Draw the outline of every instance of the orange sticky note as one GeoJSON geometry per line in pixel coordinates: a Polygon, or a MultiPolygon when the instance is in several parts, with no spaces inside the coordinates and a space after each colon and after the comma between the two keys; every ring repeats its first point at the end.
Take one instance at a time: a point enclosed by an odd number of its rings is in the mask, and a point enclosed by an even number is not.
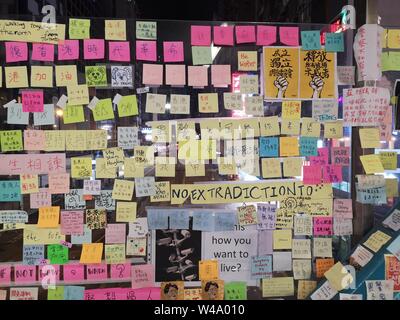
{"type": "Polygon", "coordinates": [[[299,149],[298,138],[296,137],[280,137],[280,156],[282,157],[299,156],[299,149]]]}
{"type": "Polygon", "coordinates": [[[60,207],[58,206],[54,206],[50,207],[43,207],[39,208],[39,214],[38,225],[36,225],[40,228],[54,228],[58,227],[59,223],[60,207]]]}
{"type": "Polygon", "coordinates": [[[82,250],[80,259],[80,263],[85,264],[92,264],[101,263],[103,251],[103,243],[87,243],[82,245],[82,250]]]}
{"type": "Polygon", "coordinates": [[[202,260],[200,261],[199,262],[199,279],[202,280],[215,280],[219,278],[218,265],[218,261],[216,260],[202,260]]]}

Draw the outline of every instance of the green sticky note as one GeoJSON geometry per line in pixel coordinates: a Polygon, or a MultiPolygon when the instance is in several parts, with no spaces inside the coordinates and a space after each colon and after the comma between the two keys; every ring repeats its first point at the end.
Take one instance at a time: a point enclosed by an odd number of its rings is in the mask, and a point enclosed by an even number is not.
{"type": "Polygon", "coordinates": [[[138,115],[138,111],[137,100],[136,95],[130,95],[128,96],[123,96],[119,102],[118,105],[118,113],[119,117],[124,117],[138,115]]]}
{"type": "Polygon", "coordinates": [[[93,108],[93,116],[95,121],[100,121],[105,120],[114,119],[114,115],[111,98],[106,98],[108,99],[103,99],[98,101],[97,105],[93,108]]]}
{"type": "Polygon", "coordinates": [[[50,260],[50,264],[64,264],[69,262],[69,252],[68,247],[64,246],[60,244],[51,244],[53,245],[48,245],[47,250],[47,259],[50,260]]]}
{"type": "Polygon", "coordinates": [[[136,38],[138,39],[151,40],[156,40],[157,36],[157,23],[152,21],[136,21],[136,38]]]}
{"type": "Polygon", "coordinates": [[[50,300],[64,300],[64,286],[57,286],[53,289],[50,289],[49,287],[48,292],[47,299],[50,300]]]}
{"type": "Polygon", "coordinates": [[[22,130],[8,130],[6,131],[0,131],[1,147],[2,152],[6,152],[21,151],[23,150],[22,133],[22,130]]]}
{"type": "Polygon", "coordinates": [[[64,124],[70,124],[75,123],[84,122],[85,118],[84,117],[83,105],[77,105],[73,106],[69,105],[64,109],[63,117],[64,121],[64,124]]]}
{"type": "Polygon", "coordinates": [[[90,23],[91,25],[90,19],[69,19],[69,39],[89,39],[90,37],[90,23]]]}
{"type": "Polygon", "coordinates": [[[396,51],[392,51],[390,52],[389,53],[389,61],[390,69],[388,70],[395,71],[400,71],[400,52],[396,51]]]}
{"type": "Polygon", "coordinates": [[[344,52],[344,39],[343,34],[344,33],[341,32],[337,33],[326,33],[325,36],[325,50],[328,52],[344,52]]]}
{"type": "Polygon", "coordinates": [[[236,281],[237,282],[233,282],[225,283],[224,289],[225,291],[225,300],[247,300],[247,286],[246,282],[242,282],[236,281]]]}
{"type": "Polygon", "coordinates": [[[85,69],[86,83],[88,87],[103,86],[107,86],[107,77],[106,66],[86,66],[85,69]]]}
{"type": "Polygon", "coordinates": [[[382,72],[391,70],[390,62],[389,57],[389,52],[385,52],[381,54],[381,68],[382,72]]]}
{"type": "Polygon", "coordinates": [[[192,59],[193,65],[208,65],[212,64],[212,62],[211,47],[203,46],[192,46],[192,59]]]}

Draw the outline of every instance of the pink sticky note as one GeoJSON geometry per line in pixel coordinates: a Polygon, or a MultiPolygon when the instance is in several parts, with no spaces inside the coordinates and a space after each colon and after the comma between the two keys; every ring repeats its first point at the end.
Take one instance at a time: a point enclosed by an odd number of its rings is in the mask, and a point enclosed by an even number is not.
{"type": "Polygon", "coordinates": [[[258,25],[257,28],[257,40],[256,44],[261,46],[265,46],[270,45],[275,43],[277,38],[277,27],[275,26],[270,26],[258,25]]]}
{"type": "Polygon", "coordinates": [[[326,147],[322,147],[324,148],[318,148],[318,156],[311,156],[309,157],[311,166],[312,165],[328,165],[329,163],[329,149],[326,147]]]}
{"type": "Polygon", "coordinates": [[[6,264],[4,265],[0,265],[0,285],[5,285],[10,284],[11,280],[11,265],[6,264]]]}
{"type": "Polygon", "coordinates": [[[313,166],[303,166],[303,183],[306,184],[320,184],[322,181],[322,175],[321,166],[311,165],[313,166]]]}
{"type": "Polygon", "coordinates": [[[53,62],[54,60],[54,46],[55,45],[51,44],[33,43],[32,48],[32,60],[38,61],[53,62]]]}
{"type": "Polygon", "coordinates": [[[84,42],[84,58],[85,60],[89,60],[104,59],[105,57],[105,43],[104,39],[85,39],[84,42]]]}
{"type": "Polygon", "coordinates": [[[211,68],[211,80],[212,84],[216,87],[225,87],[231,84],[231,66],[229,65],[212,65],[211,68]]]}
{"type": "Polygon", "coordinates": [[[19,154],[1,155],[0,160],[0,175],[6,175],[29,174],[46,174],[55,172],[59,172],[61,173],[66,171],[66,158],[65,153],[49,153],[45,154],[19,154]]]}
{"type": "Polygon", "coordinates": [[[41,188],[38,193],[36,193],[30,194],[30,208],[33,209],[37,209],[41,207],[47,207],[51,206],[52,199],[51,198],[51,194],[48,190],[47,188],[41,188]]]}
{"type": "Polygon", "coordinates": [[[132,276],[132,288],[136,289],[140,288],[153,287],[154,285],[154,265],[148,264],[144,265],[133,265],[131,274],[132,276]]]}
{"type": "Polygon", "coordinates": [[[136,58],[137,60],[146,61],[157,61],[157,45],[156,41],[151,41],[137,40],[136,43],[136,58]]]}
{"type": "Polygon", "coordinates": [[[23,112],[43,112],[44,110],[44,99],[43,90],[24,90],[22,93],[22,104],[23,112]]]}
{"type": "Polygon", "coordinates": [[[107,264],[88,264],[90,265],[86,265],[86,279],[89,280],[103,280],[107,279],[107,264]]]}
{"type": "Polygon", "coordinates": [[[332,217],[314,217],[313,222],[313,235],[316,236],[328,236],[333,235],[333,221],[332,217]]]}
{"type": "Polygon", "coordinates": [[[150,288],[133,289],[129,288],[116,288],[94,289],[84,290],[84,300],[160,300],[160,287],[152,287],[150,288]]]}
{"type": "Polygon", "coordinates": [[[109,60],[111,61],[126,62],[130,62],[131,58],[130,53],[130,45],[128,41],[111,41],[113,42],[109,42],[109,60]]]}
{"type": "Polygon", "coordinates": [[[211,26],[198,26],[192,25],[191,28],[191,45],[194,46],[210,46],[211,44],[211,26]]]}
{"type": "Polygon", "coordinates": [[[127,263],[123,264],[111,264],[110,267],[110,271],[111,275],[110,277],[111,279],[120,280],[124,280],[131,279],[131,265],[130,263],[127,263]]]}
{"type": "Polygon", "coordinates": [[[27,61],[28,59],[28,47],[26,42],[7,42],[5,43],[6,53],[6,62],[9,63],[14,62],[27,61]]]}
{"type": "Polygon", "coordinates": [[[343,181],[342,176],[342,168],[341,166],[333,165],[327,165],[322,167],[323,175],[323,182],[326,183],[338,183],[343,181]]]}
{"type": "Polygon", "coordinates": [[[204,66],[188,66],[188,85],[194,87],[203,87],[208,86],[208,68],[204,66]]]}
{"type": "Polygon", "coordinates": [[[56,173],[54,174],[49,174],[48,178],[49,182],[49,190],[51,194],[64,194],[69,193],[70,189],[70,174],[68,173],[56,173]]]}
{"type": "Polygon", "coordinates": [[[42,279],[46,276],[54,277],[56,280],[60,280],[60,265],[47,265],[43,266],[39,266],[39,281],[44,280],[42,279]]]}
{"type": "Polygon", "coordinates": [[[153,64],[143,64],[143,68],[142,83],[146,85],[162,85],[163,83],[163,65],[153,64]]]}
{"type": "Polygon", "coordinates": [[[333,217],[336,218],[352,219],[353,217],[352,203],[352,199],[334,199],[333,206],[333,217]]]}
{"type": "Polygon", "coordinates": [[[168,85],[179,86],[186,85],[186,69],[185,65],[166,65],[166,84],[168,85]]]}
{"type": "Polygon", "coordinates": [[[82,264],[65,264],[67,265],[63,265],[63,280],[67,283],[69,283],[80,282],[84,280],[84,265],[82,264]]]}
{"type": "Polygon", "coordinates": [[[184,51],[183,42],[179,41],[165,41],[164,43],[163,41],[164,62],[180,62],[184,61],[184,51]]]}
{"type": "Polygon", "coordinates": [[[65,40],[58,43],[58,59],[59,61],[70,60],[75,60],[79,59],[79,40],[65,40]]]}
{"type": "Polygon", "coordinates": [[[45,148],[45,132],[42,130],[24,130],[24,149],[30,151],[37,151],[44,150],[45,148]]]}
{"type": "Polygon", "coordinates": [[[214,26],[213,29],[213,36],[214,44],[216,45],[220,45],[233,46],[234,44],[234,40],[233,33],[234,27],[232,26],[214,26]]]}
{"type": "Polygon", "coordinates": [[[18,265],[14,266],[14,281],[17,283],[32,283],[36,281],[36,266],[21,265],[18,265]]]}
{"type": "Polygon", "coordinates": [[[85,234],[84,233],[84,213],[81,209],[81,211],[77,210],[73,211],[66,211],[62,210],[61,213],[61,234],[66,235],[76,235],[76,236],[85,234]]]}
{"type": "Polygon", "coordinates": [[[118,244],[125,243],[126,239],[126,224],[121,223],[117,223],[115,224],[107,224],[107,226],[105,232],[105,238],[106,244],[118,244]]]}
{"type": "Polygon", "coordinates": [[[279,27],[279,31],[280,41],[283,44],[290,46],[298,46],[299,44],[299,28],[297,27],[279,27]]]}
{"type": "Polygon", "coordinates": [[[256,39],[255,26],[236,26],[235,28],[236,38],[236,42],[237,44],[246,43],[252,43],[256,42],[256,39]]]}

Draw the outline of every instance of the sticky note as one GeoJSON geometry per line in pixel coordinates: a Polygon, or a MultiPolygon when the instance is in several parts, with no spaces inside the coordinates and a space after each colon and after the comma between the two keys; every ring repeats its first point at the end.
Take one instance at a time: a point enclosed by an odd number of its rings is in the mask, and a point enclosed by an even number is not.
{"type": "Polygon", "coordinates": [[[85,39],[83,44],[84,48],[84,59],[87,60],[93,60],[104,59],[105,57],[105,43],[104,39],[85,39]]]}
{"type": "MultiPolygon", "coordinates": [[[[167,85],[178,86],[182,86],[186,85],[186,66],[184,65],[174,65],[168,64],[165,66],[166,74],[166,83],[167,85]]],[[[173,113],[172,110],[172,102],[171,105],[171,113],[173,113]]]]}
{"type": "Polygon", "coordinates": [[[154,265],[148,264],[144,264],[146,265],[133,265],[131,268],[132,284],[132,288],[138,288],[153,287],[154,285],[154,265]]]}
{"type": "Polygon", "coordinates": [[[234,42],[233,34],[234,26],[214,26],[213,29],[213,40],[215,45],[233,46],[234,42]]]}
{"type": "Polygon", "coordinates": [[[322,238],[314,237],[313,240],[313,256],[316,257],[324,257],[322,258],[328,257],[332,257],[332,238],[322,238]]]}
{"type": "Polygon", "coordinates": [[[16,62],[27,61],[28,57],[28,47],[26,42],[5,42],[6,56],[6,62],[9,63],[16,62]]]}
{"type": "Polygon", "coordinates": [[[116,221],[119,222],[134,222],[136,219],[137,203],[135,202],[126,202],[118,201],[117,203],[116,216],[116,221]]]}
{"type": "Polygon", "coordinates": [[[298,46],[299,44],[299,28],[297,27],[284,27],[280,26],[279,29],[280,42],[285,45],[292,46],[298,46]]]}
{"type": "Polygon", "coordinates": [[[294,294],[294,284],[293,277],[273,277],[275,278],[266,279],[262,279],[262,296],[265,297],[276,297],[293,296],[294,294]]]}
{"type": "Polygon", "coordinates": [[[92,111],[93,113],[93,117],[95,121],[101,121],[105,120],[114,119],[114,113],[112,105],[112,101],[110,97],[106,99],[100,99],[96,106],[92,111]]]}
{"type": "Polygon", "coordinates": [[[51,66],[31,66],[31,86],[34,87],[45,87],[49,88],[53,87],[53,67],[51,66]]]}
{"type": "Polygon", "coordinates": [[[136,59],[142,61],[157,61],[157,50],[156,41],[147,41],[137,40],[136,43],[136,59]]]}
{"type": "Polygon", "coordinates": [[[397,152],[393,151],[394,152],[388,151],[380,151],[379,154],[382,164],[385,170],[396,170],[397,168],[397,152]]]}
{"type": "Polygon", "coordinates": [[[197,26],[192,24],[191,29],[191,45],[194,46],[210,46],[211,44],[211,26],[205,26],[201,25],[197,26]]]}
{"type": "Polygon", "coordinates": [[[56,65],[56,85],[57,87],[70,86],[74,86],[78,84],[77,77],[77,69],[76,65],[56,65]]]}
{"type": "Polygon", "coordinates": [[[400,49],[400,29],[388,29],[387,32],[388,48],[399,49],[400,49]]]}
{"type": "Polygon", "coordinates": [[[277,27],[275,26],[257,25],[257,40],[256,45],[261,46],[267,46],[275,43],[277,38],[277,27]]]}
{"type": "Polygon", "coordinates": [[[33,43],[32,46],[32,60],[49,62],[53,62],[54,60],[54,45],[52,44],[37,43],[33,43]]]}
{"type": "Polygon", "coordinates": [[[28,80],[27,67],[25,66],[20,66],[16,67],[5,67],[6,88],[22,88],[29,87],[28,80]]]}
{"type": "Polygon", "coordinates": [[[163,83],[163,65],[161,64],[143,64],[142,83],[146,85],[162,85],[163,83]]]}
{"type": "Polygon", "coordinates": [[[229,65],[212,65],[211,68],[211,80],[212,84],[216,87],[227,87],[230,83],[231,85],[231,66],[229,65]]]}
{"type": "Polygon", "coordinates": [[[202,113],[216,113],[219,111],[218,106],[218,94],[216,93],[206,93],[204,94],[198,94],[199,112],[202,113]]]}
{"type": "Polygon", "coordinates": [[[299,145],[298,138],[296,137],[280,137],[279,146],[280,144],[280,156],[283,157],[299,156],[299,145]]]}
{"type": "Polygon", "coordinates": [[[111,86],[114,87],[128,87],[132,88],[133,86],[132,70],[132,66],[111,66],[111,86]]]}
{"type": "Polygon", "coordinates": [[[207,67],[203,66],[188,66],[188,85],[194,87],[203,87],[208,85],[208,76],[207,67]]]}
{"type": "Polygon", "coordinates": [[[300,155],[303,156],[317,156],[318,154],[317,148],[318,138],[314,137],[307,137],[301,136],[299,141],[300,147],[300,155]]]}
{"type": "Polygon", "coordinates": [[[69,193],[70,185],[70,174],[68,173],[52,173],[54,174],[49,174],[49,192],[52,194],[60,194],[69,193]]]}
{"type": "Polygon", "coordinates": [[[369,236],[369,238],[363,244],[374,252],[378,252],[382,246],[386,244],[391,238],[392,237],[383,232],[379,230],[369,236]]]}
{"type": "Polygon", "coordinates": [[[86,209],[86,225],[88,229],[94,230],[101,229],[105,229],[107,225],[107,220],[106,209],[102,208],[98,208],[100,209],[86,209]]]}
{"type": "Polygon", "coordinates": [[[163,44],[164,62],[180,62],[184,61],[184,51],[183,42],[181,41],[164,41],[163,44]]]}
{"type": "Polygon", "coordinates": [[[380,133],[378,128],[360,128],[359,131],[360,139],[362,148],[379,148],[381,144],[380,143],[380,133]]]}
{"type": "Polygon", "coordinates": [[[258,66],[257,51],[239,51],[238,54],[238,70],[241,71],[257,71],[258,66]]]}
{"type": "Polygon", "coordinates": [[[125,263],[126,259],[125,258],[125,243],[123,244],[106,244],[105,247],[105,259],[107,263],[112,264],[121,264],[125,263]]]}
{"type": "Polygon", "coordinates": [[[219,273],[218,260],[200,260],[199,263],[199,279],[202,280],[217,280],[219,277],[219,273]]]}
{"type": "MultiPolygon", "coordinates": [[[[89,87],[96,87],[107,86],[107,70],[105,65],[103,66],[85,66],[85,70],[86,84],[89,87]]],[[[71,102],[70,98],[71,100],[69,93],[68,95],[70,104],[79,104],[79,102],[71,102]]]]}
{"type": "Polygon", "coordinates": [[[83,264],[94,264],[101,263],[101,261],[103,250],[103,243],[92,243],[88,244],[83,244],[82,246],[82,250],[80,258],[80,263],[83,264]]]}
{"type": "Polygon", "coordinates": [[[50,264],[58,264],[56,265],[68,263],[69,260],[68,253],[69,252],[68,247],[58,244],[47,245],[47,260],[48,258],[50,260],[50,264]]]}
{"type": "Polygon", "coordinates": [[[68,97],[68,105],[72,105],[74,106],[78,105],[87,104],[89,103],[89,95],[88,86],[86,85],[77,85],[75,86],[69,86],[67,87],[68,97]]]}
{"type": "Polygon", "coordinates": [[[165,113],[166,97],[166,95],[160,94],[152,94],[148,93],[146,96],[146,107],[145,111],[149,113],[156,113],[161,114],[165,113]]]}
{"type": "Polygon", "coordinates": [[[321,49],[320,32],[319,30],[310,30],[308,31],[301,31],[301,35],[302,49],[305,50],[317,50],[321,49]]]}
{"type": "Polygon", "coordinates": [[[260,137],[259,141],[260,153],[260,157],[278,157],[279,155],[279,138],[277,137],[260,137]]]}
{"type": "MultiPolygon", "coordinates": [[[[22,104],[20,103],[15,103],[7,108],[7,124],[17,124],[28,125],[29,123],[29,117],[30,113],[24,112],[22,112],[22,104]]],[[[34,113],[37,114],[39,113],[34,113]]]]}
{"type": "Polygon", "coordinates": [[[69,21],[69,38],[72,39],[86,39],[90,38],[90,27],[91,23],[90,19],[74,19],[70,18],[69,21]]]}
{"type": "Polygon", "coordinates": [[[259,90],[258,75],[242,75],[244,74],[240,75],[240,93],[243,94],[259,94],[259,90]]]}
{"type": "Polygon", "coordinates": [[[325,50],[328,52],[344,52],[344,39],[343,32],[338,32],[340,33],[325,33],[325,50]]]}
{"type": "Polygon", "coordinates": [[[124,200],[129,201],[132,199],[134,188],[135,185],[133,181],[129,181],[117,179],[115,179],[114,182],[113,193],[112,198],[118,200],[124,200]]]}
{"type": "Polygon", "coordinates": [[[60,207],[58,206],[55,206],[51,207],[43,207],[39,208],[39,215],[38,222],[37,226],[40,228],[54,228],[58,227],[59,223],[60,207]]]}
{"type": "Polygon", "coordinates": [[[278,116],[273,116],[271,117],[263,117],[259,118],[260,126],[260,135],[263,136],[270,136],[279,135],[280,133],[279,120],[278,116]]]}
{"type": "Polygon", "coordinates": [[[364,155],[360,156],[360,159],[364,169],[367,174],[379,173],[383,173],[384,172],[384,168],[380,159],[380,156],[377,154],[372,154],[370,155],[364,155]]]}
{"type": "Polygon", "coordinates": [[[231,282],[228,282],[224,284],[224,296],[225,300],[247,300],[247,283],[243,281],[235,281],[231,282]]]}
{"type": "Polygon", "coordinates": [[[9,130],[5,131],[0,131],[1,148],[2,152],[8,152],[21,151],[23,150],[22,135],[22,131],[20,130],[9,130]]]}
{"type": "Polygon", "coordinates": [[[68,105],[64,111],[63,115],[64,123],[65,124],[69,124],[83,122],[85,121],[83,109],[83,105],[79,105],[71,106],[73,105],[68,105]]]}
{"type": "Polygon", "coordinates": [[[283,176],[286,177],[294,177],[301,176],[301,172],[303,163],[303,158],[300,158],[290,157],[288,158],[284,158],[283,161],[283,176]]]}
{"type": "Polygon", "coordinates": [[[281,163],[280,159],[276,158],[263,158],[262,161],[262,174],[263,178],[280,178],[282,177],[281,168],[281,163]]]}
{"type": "Polygon", "coordinates": [[[157,22],[151,21],[136,21],[136,38],[139,39],[144,39],[155,40],[157,37],[157,22]]]}
{"type": "Polygon", "coordinates": [[[109,42],[109,60],[111,61],[126,62],[130,62],[131,58],[130,53],[130,43],[127,41],[113,41],[109,42]]]}
{"type": "Polygon", "coordinates": [[[119,102],[117,106],[118,110],[118,113],[119,117],[123,117],[132,116],[138,115],[138,108],[136,95],[129,95],[127,96],[123,96],[119,102]]]}
{"type": "Polygon", "coordinates": [[[62,40],[58,45],[58,60],[61,61],[71,60],[75,60],[79,59],[79,40],[62,40]]]}
{"type": "Polygon", "coordinates": [[[236,43],[239,44],[248,43],[252,43],[256,42],[256,39],[255,26],[235,26],[236,43]]]}
{"type": "Polygon", "coordinates": [[[75,157],[71,158],[71,177],[74,178],[81,178],[79,179],[90,178],[92,175],[92,161],[91,157],[75,157]]]}
{"type": "Polygon", "coordinates": [[[303,166],[303,183],[308,185],[309,184],[315,185],[316,184],[320,184],[322,181],[322,175],[321,166],[317,165],[314,165],[310,166],[303,166]]]}
{"type": "Polygon", "coordinates": [[[108,40],[126,40],[126,20],[105,20],[105,39],[108,40]]]}
{"type": "Polygon", "coordinates": [[[43,112],[44,105],[43,100],[44,102],[44,97],[43,90],[26,90],[22,92],[22,106],[23,112],[43,112]]]}
{"type": "Polygon", "coordinates": [[[292,231],[288,229],[284,229],[282,230],[273,230],[273,249],[276,250],[287,249],[291,249],[292,247],[292,231]]]}
{"type": "Polygon", "coordinates": [[[282,118],[285,119],[296,120],[300,119],[301,115],[301,101],[283,101],[282,104],[282,118]]]}
{"type": "Polygon", "coordinates": [[[213,61],[211,51],[211,47],[207,46],[192,46],[192,61],[193,65],[211,65],[213,61]]]}

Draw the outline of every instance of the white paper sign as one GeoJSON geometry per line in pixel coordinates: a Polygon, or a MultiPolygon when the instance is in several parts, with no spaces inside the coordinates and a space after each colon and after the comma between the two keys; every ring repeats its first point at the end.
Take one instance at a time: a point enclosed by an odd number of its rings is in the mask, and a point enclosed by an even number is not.
{"type": "Polygon", "coordinates": [[[383,225],[384,225],[390,228],[395,231],[396,231],[400,230],[400,210],[396,209],[383,221],[383,225]]]}
{"type": "Polygon", "coordinates": [[[310,297],[313,300],[330,300],[339,292],[332,287],[328,281],[326,281],[323,285],[314,292],[310,297]]]}

